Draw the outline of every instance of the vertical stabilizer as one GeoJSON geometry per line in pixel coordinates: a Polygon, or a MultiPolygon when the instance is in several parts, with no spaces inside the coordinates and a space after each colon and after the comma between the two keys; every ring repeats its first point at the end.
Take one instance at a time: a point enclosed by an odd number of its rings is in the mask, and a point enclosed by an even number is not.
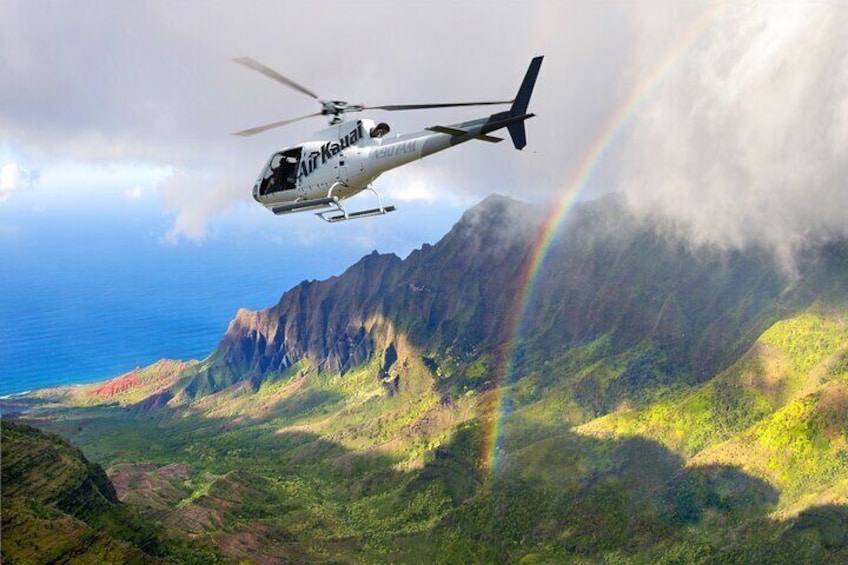
{"type": "MultiPolygon", "coordinates": [[[[526,114],[529,103],[538,74],[543,60],[543,56],[537,56],[532,59],[509,113],[510,117],[522,116],[526,114]]],[[[507,129],[512,139],[516,149],[521,149],[526,146],[526,133],[523,119],[507,125],[507,129]]]]}
{"type": "Polygon", "coordinates": [[[526,113],[535,83],[543,60],[543,56],[537,56],[532,59],[509,113],[513,116],[522,115],[526,113]]]}

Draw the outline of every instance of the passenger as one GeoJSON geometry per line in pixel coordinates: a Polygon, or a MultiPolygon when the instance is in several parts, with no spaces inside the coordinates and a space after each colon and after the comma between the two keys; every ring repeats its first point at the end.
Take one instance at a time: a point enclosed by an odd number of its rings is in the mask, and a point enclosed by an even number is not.
{"type": "Polygon", "coordinates": [[[388,133],[389,133],[390,129],[389,125],[387,123],[381,122],[369,131],[371,138],[381,138],[388,133]]]}

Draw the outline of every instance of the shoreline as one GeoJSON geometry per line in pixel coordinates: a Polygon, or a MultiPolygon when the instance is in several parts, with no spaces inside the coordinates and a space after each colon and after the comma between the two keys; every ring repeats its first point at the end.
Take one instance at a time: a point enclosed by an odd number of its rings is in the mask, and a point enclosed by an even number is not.
{"type": "Polygon", "coordinates": [[[12,393],[0,396],[0,401],[5,400],[9,400],[18,397],[26,396],[34,392],[39,389],[32,390],[27,390],[25,391],[12,393]]]}
{"type": "Polygon", "coordinates": [[[28,398],[46,391],[57,391],[95,385],[101,385],[129,374],[140,370],[166,359],[162,358],[146,366],[135,366],[134,368],[109,376],[86,377],[82,376],[78,379],[74,379],[74,382],[66,382],[54,384],[46,384],[43,386],[36,386],[23,391],[5,393],[0,396],[0,401],[9,400],[17,398],[28,398]]]}
{"type": "Polygon", "coordinates": [[[65,389],[70,389],[105,383],[119,377],[110,377],[110,378],[88,381],[44,386],[36,388],[27,389],[27,390],[0,395],[0,401],[4,401],[20,399],[34,398],[39,394],[48,391],[61,391],[65,389]]]}

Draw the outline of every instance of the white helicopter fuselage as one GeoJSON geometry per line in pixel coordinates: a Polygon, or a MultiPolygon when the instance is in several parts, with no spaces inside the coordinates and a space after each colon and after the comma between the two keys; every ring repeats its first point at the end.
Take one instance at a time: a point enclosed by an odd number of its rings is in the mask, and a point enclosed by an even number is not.
{"type": "Polygon", "coordinates": [[[318,132],[308,141],[297,146],[282,149],[272,155],[260,174],[253,188],[253,197],[265,206],[272,209],[282,204],[328,197],[347,198],[362,191],[384,172],[421,158],[427,154],[450,148],[451,135],[427,131],[404,135],[378,135],[376,122],[368,119],[360,119],[330,126],[318,132]]]}

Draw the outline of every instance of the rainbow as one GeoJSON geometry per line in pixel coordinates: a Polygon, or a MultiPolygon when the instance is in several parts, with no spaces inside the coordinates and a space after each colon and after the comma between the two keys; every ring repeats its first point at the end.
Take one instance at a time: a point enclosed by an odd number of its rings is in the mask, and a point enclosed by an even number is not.
{"type": "MultiPolygon", "coordinates": [[[[721,5],[717,4],[706,10],[683,30],[671,47],[648,75],[631,90],[623,101],[607,120],[581,159],[578,166],[568,179],[551,212],[544,221],[537,234],[519,284],[520,293],[510,321],[511,333],[510,350],[503,365],[497,372],[496,378],[499,385],[509,384],[516,370],[516,357],[521,337],[525,334],[526,316],[530,305],[534,303],[536,279],[543,266],[551,245],[563,223],[585,189],[596,170],[629,122],[651,94],[711,25],[719,13],[721,5]]],[[[491,476],[498,474],[503,426],[509,411],[509,400],[507,396],[507,386],[497,386],[492,392],[492,397],[488,399],[487,419],[484,425],[482,458],[491,476]]]]}

